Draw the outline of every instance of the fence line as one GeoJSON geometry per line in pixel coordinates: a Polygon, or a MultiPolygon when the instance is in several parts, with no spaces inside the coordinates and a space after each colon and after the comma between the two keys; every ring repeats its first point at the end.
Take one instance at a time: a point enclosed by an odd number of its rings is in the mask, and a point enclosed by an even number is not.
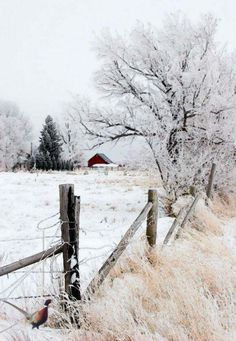
{"type": "MultiPolygon", "coordinates": [[[[0,267],[0,276],[12,273],[16,274],[24,273],[7,288],[0,292],[0,295],[8,291],[8,295],[4,299],[13,299],[30,298],[54,296],[53,294],[47,295],[47,294],[31,296],[25,296],[11,297],[12,292],[31,274],[36,273],[63,273],[65,280],[65,291],[69,298],[81,300],[79,265],[85,264],[91,260],[107,256],[108,252],[92,257],[83,259],[79,262],[79,251],[85,249],[97,250],[107,248],[107,245],[99,247],[79,247],[79,232],[107,232],[107,229],[94,230],[90,229],[86,230],[80,228],[80,198],[74,195],[74,186],[70,184],[59,185],[60,191],[60,212],[43,219],[37,225],[37,229],[43,231],[43,237],[25,238],[0,239],[1,242],[43,240],[44,244],[46,239],[53,239],[50,244],[49,248],[36,254],[7,265],[0,267]],[[45,261],[52,256],[55,261],[55,256],[61,253],[63,256],[63,271],[53,271],[53,261],[50,266],[51,271],[45,271],[44,267],[42,271],[33,270],[43,262],[43,267],[45,261]],[[58,221],[48,226],[42,227],[42,224],[59,215],[60,214],[58,221]],[[58,225],[54,236],[45,236],[45,230],[50,229],[58,225]],[[29,270],[23,271],[19,270],[33,264],[29,270]],[[57,235],[60,227],[61,235],[57,235]],[[55,238],[60,238],[60,241],[55,241],[55,238]],[[52,247],[53,243],[58,243],[52,247]]],[[[142,211],[127,231],[124,236],[116,246],[97,273],[88,286],[82,298],[84,299],[90,296],[103,282],[108,275],[115,264],[128,245],[135,233],[147,218],[146,238],[150,246],[155,246],[157,229],[158,202],[156,190],[149,190],[148,198],[148,202],[142,211]]],[[[181,210],[164,239],[163,245],[167,244],[179,224],[179,228],[174,238],[179,237],[181,231],[194,211],[200,197],[199,193],[194,199],[181,223],[183,210],[181,210]]],[[[212,190],[216,165],[212,163],[207,189],[207,196],[211,197],[212,190]]]]}
{"type": "MultiPolygon", "coordinates": [[[[85,264],[94,259],[105,257],[112,250],[109,245],[105,245],[98,247],[79,247],[78,241],[79,237],[78,231],[80,230],[79,223],[79,209],[80,205],[79,198],[74,195],[74,189],[73,185],[60,185],[60,214],[59,221],[48,226],[42,227],[42,224],[57,216],[57,213],[41,220],[37,225],[37,229],[43,231],[43,237],[2,239],[1,242],[36,240],[54,239],[60,237],[60,242],[52,240],[50,244],[57,243],[56,245],[52,246],[45,250],[33,255],[7,265],[0,267],[0,276],[11,273],[18,274],[23,273],[23,275],[14,282],[0,294],[18,286],[28,275],[35,273],[61,273],[61,271],[45,271],[44,265],[42,271],[34,269],[35,267],[49,258],[62,253],[64,260],[63,273],[65,277],[65,290],[68,295],[80,299],[80,291],[79,264],[85,264]],[[78,256],[79,250],[101,250],[106,248],[111,249],[99,255],[85,258],[79,261],[78,256]],[[45,236],[45,231],[60,224],[54,235],[45,236]],[[77,257],[76,266],[71,264],[71,259],[77,257]],[[25,267],[32,265],[29,270],[24,271],[20,270],[25,267]],[[61,237],[57,233],[59,228],[61,228],[61,237]],[[74,273],[76,277],[76,281],[71,279],[74,273]]],[[[150,189],[148,202],[144,209],[132,225],[118,245],[114,246],[114,250],[111,255],[117,254],[115,263],[126,247],[131,242],[131,238],[145,219],[149,216],[147,225],[148,237],[150,233],[155,235],[152,244],[149,239],[150,245],[155,245],[156,223],[157,211],[155,211],[155,202],[152,201],[150,194],[156,192],[150,189]],[[149,229],[152,223],[152,230],[149,229]],[[154,215],[155,219],[153,220],[154,215]]],[[[102,270],[104,279],[112,267],[107,260],[102,270]]],[[[86,233],[96,230],[89,230],[80,229],[86,233]]],[[[10,297],[11,292],[7,295],[10,297]]],[[[96,232],[100,232],[99,228],[96,232]]]]}
{"type": "MultiPolygon", "coordinates": [[[[27,240],[33,241],[43,239],[43,244],[45,239],[53,239],[50,244],[57,243],[55,246],[49,246],[49,248],[38,253],[7,265],[0,267],[0,277],[10,273],[24,273],[21,277],[15,281],[7,288],[0,293],[0,295],[10,290],[8,298],[13,291],[25,278],[31,274],[42,273],[63,273],[65,281],[65,291],[69,298],[77,299],[81,300],[79,265],[85,264],[94,259],[107,256],[108,252],[111,252],[109,257],[105,261],[88,286],[83,296],[83,299],[89,297],[103,282],[111,270],[127,247],[136,232],[146,219],[147,220],[146,237],[150,247],[155,246],[156,242],[158,207],[158,200],[156,190],[149,190],[148,195],[148,202],[120,241],[114,248],[112,252],[108,250],[100,255],[89,257],[79,260],[79,250],[101,250],[110,247],[110,245],[105,245],[98,247],[79,247],[79,231],[92,232],[96,230],[86,230],[80,228],[80,198],[74,195],[74,186],[70,184],[59,185],[60,203],[60,212],[52,215],[40,221],[37,225],[37,229],[43,231],[43,237],[3,239],[0,242],[27,240]],[[49,271],[45,270],[44,263],[48,258],[61,254],[63,255],[63,271],[58,270],[54,271],[53,268],[49,271]],[[59,221],[48,226],[42,227],[42,224],[59,215],[59,221]],[[59,225],[54,235],[45,236],[45,230],[55,227],[59,225]],[[43,270],[34,270],[36,266],[43,262],[43,270]],[[33,265],[29,270],[23,271],[19,269],[33,265]],[[61,235],[57,235],[60,227],[61,235]],[[60,237],[60,240],[54,240],[60,237]]],[[[200,197],[201,196],[197,195],[190,207],[179,228],[183,228],[193,211],[200,197]]],[[[165,239],[163,244],[167,244],[179,221],[176,219],[165,239]]],[[[96,232],[100,232],[99,228],[96,232]]]]}

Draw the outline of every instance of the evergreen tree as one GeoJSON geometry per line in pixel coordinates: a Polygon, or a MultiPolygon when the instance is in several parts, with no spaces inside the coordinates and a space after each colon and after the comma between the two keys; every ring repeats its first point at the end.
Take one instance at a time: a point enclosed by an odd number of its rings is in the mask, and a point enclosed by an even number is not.
{"type": "Polygon", "coordinates": [[[43,169],[44,171],[45,163],[45,159],[43,154],[42,153],[38,153],[37,155],[36,153],[36,168],[39,169],[43,169]]]}
{"type": "Polygon", "coordinates": [[[58,163],[53,155],[52,160],[52,168],[53,170],[57,170],[58,168],[58,163]]]}
{"type": "Polygon", "coordinates": [[[47,170],[51,169],[55,169],[57,164],[59,163],[60,157],[62,150],[62,145],[60,136],[57,130],[56,125],[51,116],[49,114],[45,120],[45,123],[41,132],[40,140],[40,144],[38,149],[39,151],[36,158],[36,164],[37,168],[47,170]]]}
{"type": "Polygon", "coordinates": [[[60,155],[62,151],[62,147],[61,138],[57,130],[56,125],[50,115],[49,114],[45,120],[45,123],[41,132],[39,151],[40,152],[46,156],[47,154],[51,160],[54,157],[57,161],[60,157],[60,155]]]}

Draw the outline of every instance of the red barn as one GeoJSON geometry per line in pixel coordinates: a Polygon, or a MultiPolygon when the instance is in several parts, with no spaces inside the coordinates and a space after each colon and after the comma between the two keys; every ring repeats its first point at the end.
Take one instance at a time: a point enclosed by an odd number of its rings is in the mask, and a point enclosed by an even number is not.
{"type": "Polygon", "coordinates": [[[93,156],[93,157],[88,160],[88,167],[91,167],[98,164],[113,164],[113,163],[105,154],[101,153],[98,153],[93,156]]]}

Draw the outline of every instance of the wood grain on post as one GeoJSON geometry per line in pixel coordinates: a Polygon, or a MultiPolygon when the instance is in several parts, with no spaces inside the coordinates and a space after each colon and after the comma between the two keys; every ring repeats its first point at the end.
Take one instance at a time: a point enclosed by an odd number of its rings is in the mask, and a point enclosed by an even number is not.
{"type": "Polygon", "coordinates": [[[110,255],[98,272],[98,273],[90,283],[87,288],[85,294],[83,295],[83,299],[86,299],[91,293],[95,292],[96,288],[100,286],[116,263],[119,258],[126,248],[132,238],[138,229],[146,219],[148,214],[152,207],[152,203],[148,202],[145,206],[140,214],[135,220],[132,224],[119,243],[115,249],[110,255]]]}
{"type": "Polygon", "coordinates": [[[63,246],[61,245],[56,245],[47,250],[38,253],[33,255],[17,261],[2,267],[0,267],[0,276],[2,276],[10,273],[25,267],[31,265],[40,261],[58,254],[62,252],[63,250],[63,246]]]}
{"type": "Polygon", "coordinates": [[[213,183],[216,169],[216,165],[217,164],[213,163],[211,169],[209,177],[207,189],[206,193],[208,198],[210,198],[212,193],[213,183]]]}
{"type": "Polygon", "coordinates": [[[70,228],[74,228],[74,222],[75,218],[74,213],[74,184],[59,184],[60,207],[60,211],[61,229],[62,239],[64,243],[63,248],[63,264],[65,276],[65,292],[70,296],[71,273],[71,256],[73,253],[73,249],[70,243],[70,228]]]}
{"type": "Polygon", "coordinates": [[[148,214],[147,219],[147,225],[146,234],[148,242],[151,247],[154,246],[155,246],[156,242],[157,233],[157,229],[158,209],[158,202],[157,191],[155,190],[149,190],[148,193],[148,202],[152,203],[152,207],[148,214]]]}

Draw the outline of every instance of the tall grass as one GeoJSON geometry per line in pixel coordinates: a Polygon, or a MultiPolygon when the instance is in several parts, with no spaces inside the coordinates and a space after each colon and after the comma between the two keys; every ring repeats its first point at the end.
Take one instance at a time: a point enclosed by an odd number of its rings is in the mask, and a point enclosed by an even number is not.
{"type": "MultiPolygon", "coordinates": [[[[181,341],[190,340],[210,340],[215,341],[222,340],[236,340],[236,311],[235,307],[236,275],[235,269],[236,263],[236,250],[230,247],[221,236],[225,233],[222,221],[211,210],[202,203],[198,208],[195,219],[185,230],[181,238],[172,245],[164,248],[157,247],[150,253],[144,240],[133,246],[132,257],[124,256],[114,269],[110,277],[91,300],[77,307],[80,313],[81,329],[76,331],[71,328],[70,340],[177,340],[181,341]]],[[[218,211],[220,206],[218,201],[215,201],[214,211],[218,211]]]]}

